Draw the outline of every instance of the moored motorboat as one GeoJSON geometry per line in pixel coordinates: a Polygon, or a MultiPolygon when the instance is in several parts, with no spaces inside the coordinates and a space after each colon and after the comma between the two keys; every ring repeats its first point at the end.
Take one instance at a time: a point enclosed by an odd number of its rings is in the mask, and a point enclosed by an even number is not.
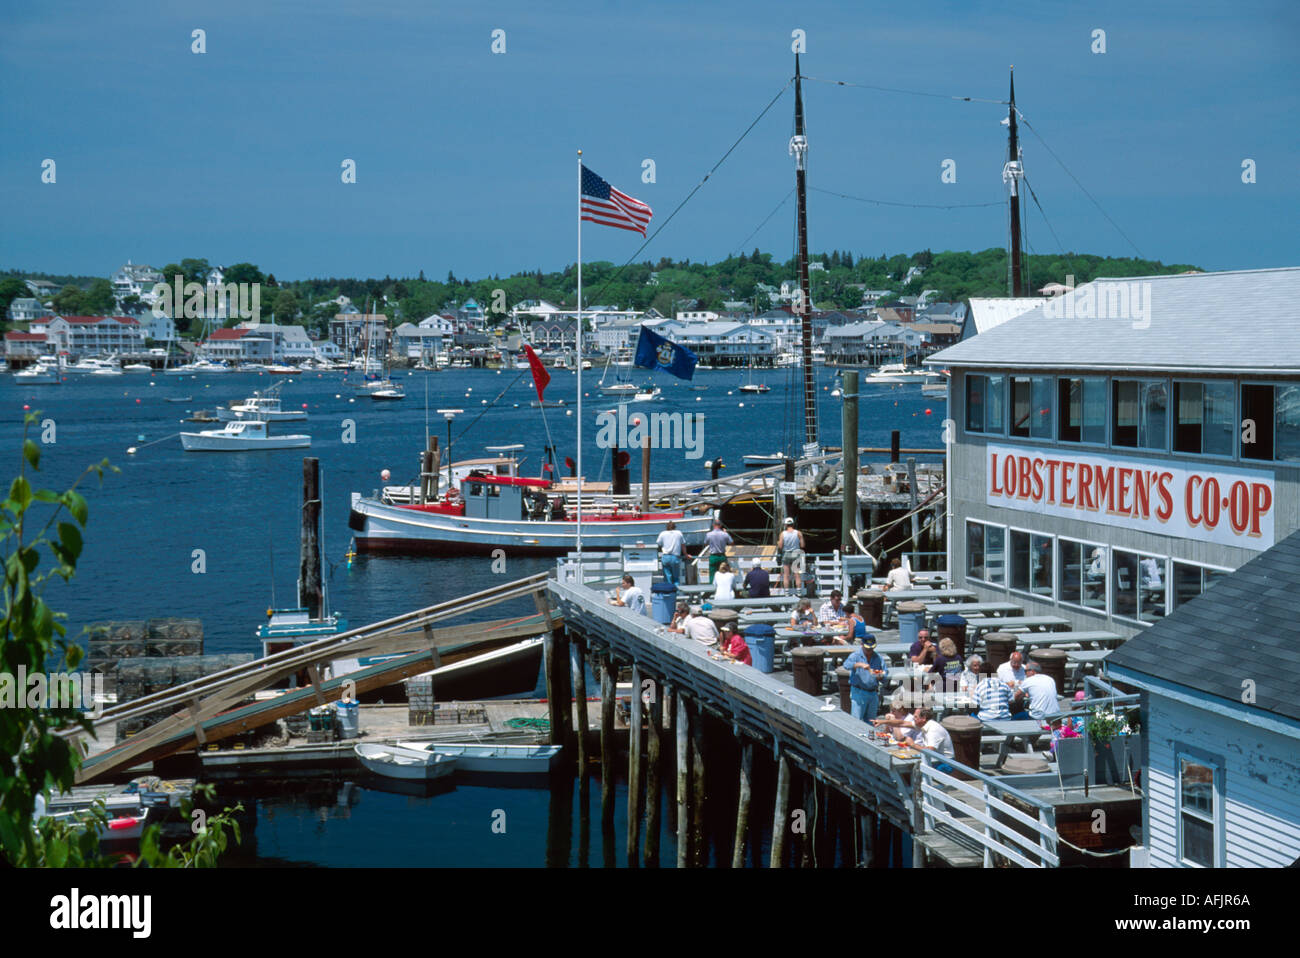
{"type": "Polygon", "coordinates": [[[34,364],[13,374],[16,382],[29,385],[48,384],[58,384],[62,382],[59,369],[41,360],[34,364]]]}
{"type": "Polygon", "coordinates": [[[270,435],[265,421],[257,420],[228,421],[221,429],[179,433],[185,451],[247,451],[310,448],[311,436],[303,434],[274,436],[270,435]]]}
{"type": "Polygon", "coordinates": [[[475,772],[497,774],[535,774],[549,772],[559,759],[562,749],[560,745],[534,744],[474,743],[446,743],[439,741],[422,742],[416,741],[399,741],[396,746],[410,751],[435,753],[454,759],[457,772],[475,772]]]}
{"type": "Polygon", "coordinates": [[[255,391],[252,396],[238,403],[232,403],[225,407],[218,407],[218,415],[221,421],[230,421],[258,419],[273,422],[306,420],[308,415],[305,409],[283,409],[280,392],[283,383],[278,383],[264,391],[255,391]]]}
{"type": "Polygon", "coordinates": [[[408,748],[397,745],[364,743],[354,746],[354,753],[365,768],[375,774],[386,777],[411,780],[431,780],[451,774],[456,765],[456,760],[450,756],[425,750],[408,748]]]}
{"type": "Polygon", "coordinates": [[[296,366],[281,364],[273,364],[265,367],[266,372],[273,375],[293,376],[302,374],[302,369],[296,366]]]}

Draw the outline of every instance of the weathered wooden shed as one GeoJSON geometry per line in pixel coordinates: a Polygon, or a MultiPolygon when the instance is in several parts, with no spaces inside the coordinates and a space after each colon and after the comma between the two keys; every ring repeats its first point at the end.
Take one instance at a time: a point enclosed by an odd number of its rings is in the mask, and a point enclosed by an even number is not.
{"type": "Polygon", "coordinates": [[[1140,689],[1143,728],[1144,840],[1150,867],[1250,867],[1295,865],[1300,857],[1300,532],[1294,533],[1126,643],[1108,658],[1111,678],[1140,689]]]}

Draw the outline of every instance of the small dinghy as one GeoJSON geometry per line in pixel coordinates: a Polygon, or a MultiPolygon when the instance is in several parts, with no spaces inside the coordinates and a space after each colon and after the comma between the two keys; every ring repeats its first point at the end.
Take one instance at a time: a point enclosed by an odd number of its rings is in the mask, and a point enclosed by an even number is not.
{"type": "Polygon", "coordinates": [[[413,753],[435,754],[454,761],[458,771],[500,774],[505,773],[523,774],[548,772],[558,760],[561,750],[559,745],[484,743],[408,742],[398,742],[397,747],[413,753]]]}
{"type": "Polygon", "coordinates": [[[389,778],[412,780],[433,780],[450,774],[455,769],[456,759],[450,755],[396,745],[366,743],[355,745],[354,751],[362,765],[374,774],[389,778]]]}

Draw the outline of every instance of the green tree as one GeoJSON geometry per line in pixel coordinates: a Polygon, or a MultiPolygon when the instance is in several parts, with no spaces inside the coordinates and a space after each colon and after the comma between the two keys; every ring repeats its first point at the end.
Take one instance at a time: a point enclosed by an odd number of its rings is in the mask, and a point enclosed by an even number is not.
{"type": "Polygon", "coordinates": [[[253,264],[244,262],[232,265],[224,271],[224,282],[236,284],[261,284],[265,282],[265,277],[261,270],[253,264]]]}
{"type": "Polygon", "coordinates": [[[273,311],[277,323],[289,323],[299,314],[299,305],[297,297],[292,289],[284,289],[276,294],[273,306],[273,311]]]}
{"type": "Polygon", "coordinates": [[[0,281],[0,318],[5,316],[9,307],[14,299],[30,297],[31,293],[26,285],[22,280],[15,278],[8,278],[0,281]]]}
{"type": "Polygon", "coordinates": [[[86,311],[85,292],[76,286],[68,285],[53,297],[52,301],[55,312],[61,315],[84,315],[86,311]]]}
{"type": "Polygon", "coordinates": [[[84,308],[89,315],[106,315],[114,310],[116,301],[112,285],[107,279],[96,279],[85,294],[83,301],[84,308]]]}
{"type": "Polygon", "coordinates": [[[211,270],[208,260],[202,258],[185,258],[180,261],[180,269],[186,278],[186,282],[197,282],[204,285],[211,270]]]}

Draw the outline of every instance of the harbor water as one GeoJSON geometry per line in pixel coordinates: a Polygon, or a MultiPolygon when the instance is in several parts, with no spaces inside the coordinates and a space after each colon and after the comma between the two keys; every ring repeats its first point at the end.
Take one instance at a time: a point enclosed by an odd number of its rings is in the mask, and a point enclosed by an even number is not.
{"type": "MultiPolygon", "coordinates": [[[[25,386],[8,377],[0,378],[0,447],[10,450],[13,474],[20,466],[24,406],[40,415],[30,437],[42,445],[41,471],[33,486],[64,490],[89,464],[107,459],[122,471],[81,485],[90,506],[84,553],[72,583],[54,579],[45,592],[52,609],[66,613],[70,636],[90,623],[172,616],[199,618],[208,654],[259,652],[254,634],[270,607],[294,606],[300,514],[302,454],[320,458],[323,484],[325,580],[329,605],[354,625],[372,622],[552,567],[554,560],[505,556],[504,570],[489,558],[347,558],[349,493],[373,494],[387,468],[394,484],[415,481],[427,429],[446,444],[447,424],[436,409],[459,408],[452,427],[454,459],[485,455],[486,446],[521,443],[525,474],[539,474],[547,434],[527,370],[397,371],[408,398],[391,404],[356,396],[340,372],[308,373],[285,381],[284,408],[307,407],[309,421],[272,424],[273,433],[311,433],[310,452],[185,453],[177,432],[217,428],[217,424],[181,423],[191,412],[242,399],[274,382],[267,374],[72,376],[58,386],[25,386]]],[[[298,792],[252,784],[258,818],[251,862],[322,865],[579,865],[585,833],[590,865],[623,864],[625,786],[618,789],[613,844],[602,849],[598,781],[593,780],[591,824],[585,825],[577,784],[506,789],[472,784],[427,797],[389,794],[356,782],[332,781],[298,792]],[[505,833],[493,832],[491,813],[504,809],[505,833]]],[[[753,374],[773,387],[766,395],[740,393],[744,370],[698,372],[692,385],[657,374],[662,400],[630,407],[634,411],[704,416],[699,458],[680,448],[654,451],[653,479],[709,479],[708,460],[721,456],[725,475],[743,470],[742,455],[777,452],[799,442],[802,418],[796,372],[779,369],[753,374]]],[[[860,444],[887,447],[891,430],[901,430],[905,446],[940,447],[945,402],[922,396],[919,386],[865,385],[861,388],[860,444]]],[[[545,398],[567,403],[544,411],[561,462],[575,453],[576,375],[555,369],[545,398]]],[[[609,451],[597,446],[597,415],[618,402],[597,392],[599,369],[584,373],[584,472],[591,479],[609,479],[609,451]]],[[[840,404],[834,370],[819,369],[821,440],[829,446],[840,442],[840,404]]],[[[479,612],[480,619],[533,612],[530,600],[479,612]]],[[[675,861],[675,836],[664,833],[660,860],[675,861]]],[[[643,383],[650,374],[632,369],[632,382],[643,383]]]]}

